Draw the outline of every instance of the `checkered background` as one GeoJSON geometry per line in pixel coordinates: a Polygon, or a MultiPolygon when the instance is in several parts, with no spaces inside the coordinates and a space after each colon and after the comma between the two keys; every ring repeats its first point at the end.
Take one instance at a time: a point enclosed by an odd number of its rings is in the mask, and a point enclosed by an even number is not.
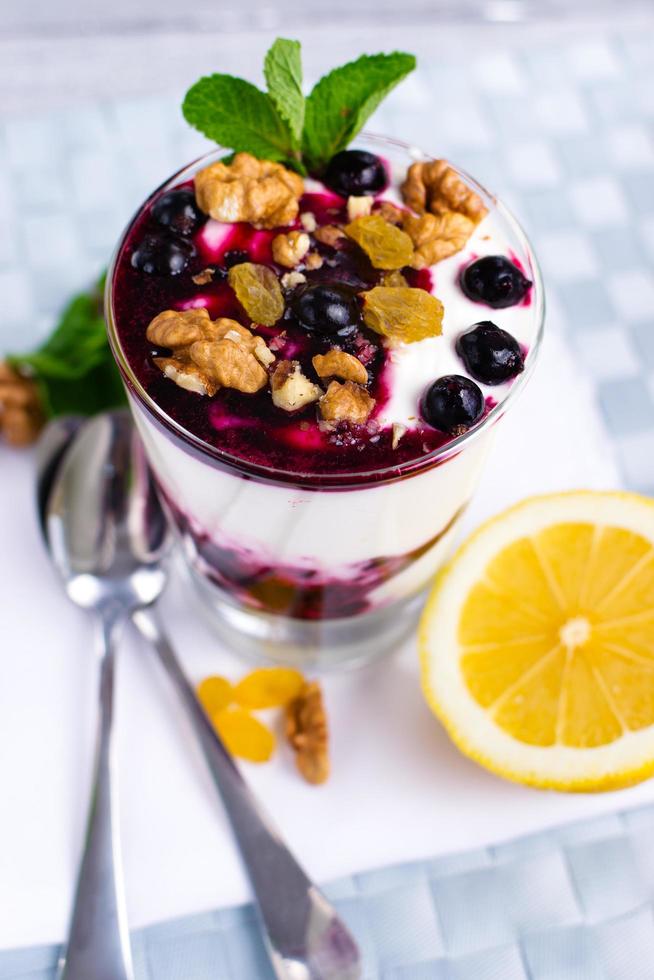
{"type": "MultiPolygon", "coordinates": [[[[580,370],[592,380],[606,429],[607,451],[614,451],[628,487],[654,493],[654,48],[651,35],[607,36],[598,40],[497,50],[463,64],[439,53],[396,92],[371,123],[370,129],[402,137],[455,160],[502,196],[522,219],[540,255],[548,288],[548,330],[560,333],[575,351],[580,370]]],[[[327,890],[355,932],[363,950],[365,980],[654,980],[654,808],[646,808],[472,853],[370,872],[332,884],[327,890]]],[[[182,122],[177,92],[170,97],[89,105],[43,117],[0,119],[0,351],[29,347],[49,332],[59,309],[71,291],[87,284],[103,267],[128,216],[150,189],[207,145],[182,122]]],[[[142,930],[134,936],[138,980],[268,980],[272,977],[250,907],[216,912],[142,930]]],[[[52,947],[0,954],[0,980],[52,980],[57,951],[52,947]]]]}
{"type": "MultiPolygon", "coordinates": [[[[654,491],[654,73],[654,46],[651,35],[631,35],[562,45],[529,46],[525,51],[499,50],[462,64],[439,56],[422,60],[419,72],[400,87],[371,122],[370,129],[402,137],[455,160],[503,197],[524,223],[538,250],[548,286],[548,330],[563,332],[595,386],[610,443],[617,454],[628,487],[654,491]]],[[[179,110],[180,92],[168,97],[87,105],[41,117],[0,119],[0,351],[27,347],[47,334],[69,291],[84,286],[104,266],[128,216],[153,186],[208,146],[183,120],[179,110]]]]}

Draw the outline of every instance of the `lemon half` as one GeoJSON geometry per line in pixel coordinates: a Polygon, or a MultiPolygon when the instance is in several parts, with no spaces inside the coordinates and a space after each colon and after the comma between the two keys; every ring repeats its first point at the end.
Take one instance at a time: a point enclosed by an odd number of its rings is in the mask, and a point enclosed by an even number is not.
{"type": "Polygon", "coordinates": [[[459,550],[439,576],[424,611],[420,628],[422,683],[427,700],[459,748],[483,766],[504,777],[538,787],[572,791],[609,790],[633,784],[654,774],[654,501],[632,493],[577,491],[528,499],[483,525],[459,550]]]}

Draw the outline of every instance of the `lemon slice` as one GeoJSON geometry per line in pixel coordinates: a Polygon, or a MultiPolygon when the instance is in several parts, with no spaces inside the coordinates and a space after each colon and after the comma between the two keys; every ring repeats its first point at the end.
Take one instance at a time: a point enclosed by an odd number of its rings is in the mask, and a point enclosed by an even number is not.
{"type": "Polygon", "coordinates": [[[539,787],[573,791],[607,790],[634,784],[654,773],[654,501],[631,493],[582,491],[531,498],[486,523],[462,547],[439,576],[421,619],[420,638],[423,687],[427,700],[461,750],[487,768],[507,778],[539,787]]]}

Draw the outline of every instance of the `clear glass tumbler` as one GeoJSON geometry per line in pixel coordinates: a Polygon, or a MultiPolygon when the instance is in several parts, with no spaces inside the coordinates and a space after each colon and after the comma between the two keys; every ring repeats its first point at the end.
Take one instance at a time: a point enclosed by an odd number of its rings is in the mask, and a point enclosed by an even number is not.
{"type": "MultiPolygon", "coordinates": [[[[536,327],[525,366],[502,401],[490,409],[478,425],[431,453],[403,465],[349,474],[290,472],[251,464],[217,449],[186,430],[163,412],[139,382],[123,350],[115,318],[114,272],[120,251],[139,212],[129,224],[118,245],[107,278],[106,311],[110,342],[125,384],[131,410],[166,504],[190,581],[211,623],[230,647],[239,652],[280,663],[329,668],[375,658],[397,646],[415,624],[426,587],[450,553],[459,520],[473,494],[492,441],[495,423],[513,405],[535,367],[543,329],[544,297],[538,265],[525,234],[505,206],[465,173],[460,174],[492,211],[506,241],[534,280],[531,300],[536,327]]],[[[357,140],[357,145],[382,155],[394,167],[429,157],[398,141],[369,136],[357,140]]],[[[225,153],[218,149],[173,176],[156,194],[188,181],[199,170],[225,153]]]]}

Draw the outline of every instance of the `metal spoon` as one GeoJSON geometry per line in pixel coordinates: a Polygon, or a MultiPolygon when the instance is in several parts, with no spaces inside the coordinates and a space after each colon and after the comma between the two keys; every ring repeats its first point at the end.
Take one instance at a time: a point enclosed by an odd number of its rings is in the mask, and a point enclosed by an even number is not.
{"type": "MultiPolygon", "coordinates": [[[[351,935],[332,907],[297,862],[252,794],[205,714],[151,606],[140,604],[129,611],[137,628],[154,646],[190,716],[215,784],[221,796],[252,884],[273,969],[279,980],[356,980],[361,974],[359,951],[351,935]]],[[[137,542],[151,539],[150,524],[156,529],[155,539],[160,540],[163,516],[144,458],[137,444],[130,440],[130,452],[123,456],[127,472],[123,473],[121,488],[130,499],[122,505],[133,516],[129,534],[121,535],[115,552],[122,553],[125,567],[137,566],[144,558],[137,542]]],[[[79,458],[83,447],[87,469],[103,466],[101,454],[92,448],[102,444],[107,458],[113,456],[112,439],[120,443],[125,437],[126,416],[121,413],[111,413],[86,424],[68,452],[64,448],[62,470],[67,468],[70,458],[79,458]]],[[[40,491],[39,499],[45,498],[45,510],[49,515],[59,482],[56,478],[49,501],[47,490],[40,491]]],[[[40,483],[46,483],[48,468],[43,452],[40,462],[40,483]]],[[[51,440],[61,451],[61,443],[52,435],[51,440]]],[[[65,434],[61,425],[59,433],[64,441],[65,434]]]]}

